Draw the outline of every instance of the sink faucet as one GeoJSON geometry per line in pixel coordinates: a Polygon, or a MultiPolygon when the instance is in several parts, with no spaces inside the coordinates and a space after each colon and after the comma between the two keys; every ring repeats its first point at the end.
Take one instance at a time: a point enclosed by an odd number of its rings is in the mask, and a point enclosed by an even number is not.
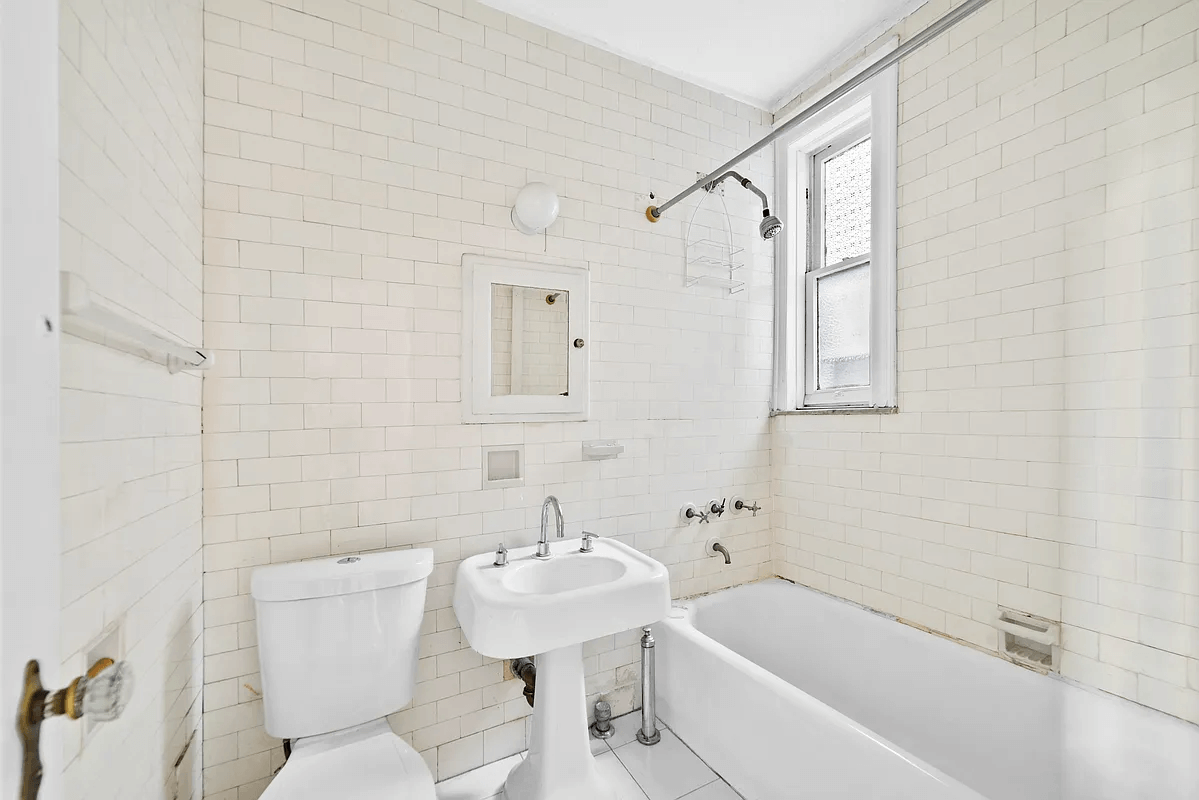
{"type": "Polygon", "coordinates": [[[550,495],[545,498],[542,508],[540,537],[535,557],[542,559],[547,559],[551,557],[547,535],[549,516],[549,509],[552,507],[556,516],[556,538],[564,538],[564,520],[559,501],[555,496],[550,495]]]}

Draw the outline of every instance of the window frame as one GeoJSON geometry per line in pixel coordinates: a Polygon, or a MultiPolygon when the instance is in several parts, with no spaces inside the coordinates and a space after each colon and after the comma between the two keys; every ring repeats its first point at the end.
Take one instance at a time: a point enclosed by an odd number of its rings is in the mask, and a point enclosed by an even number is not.
{"type": "MultiPolygon", "coordinates": [[[[775,159],[780,215],[786,225],[776,244],[775,381],[773,403],[775,411],[890,409],[897,407],[896,284],[898,124],[898,69],[896,65],[863,84],[776,142],[775,159]],[[808,310],[815,297],[810,285],[819,277],[866,262],[861,258],[822,268],[814,277],[808,268],[820,228],[811,211],[818,199],[810,196],[817,156],[831,157],[867,136],[850,137],[867,131],[872,143],[871,251],[868,257],[871,270],[871,386],[813,392],[815,371],[815,314],[808,310]]],[[[886,52],[887,47],[871,55],[863,64],[870,63],[886,52]]]]}

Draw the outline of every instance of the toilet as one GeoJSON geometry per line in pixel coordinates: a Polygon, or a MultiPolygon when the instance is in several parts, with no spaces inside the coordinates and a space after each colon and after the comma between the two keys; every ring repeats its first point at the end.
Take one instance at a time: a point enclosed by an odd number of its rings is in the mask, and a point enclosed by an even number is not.
{"type": "Polygon", "coordinates": [[[427,581],[433,565],[433,550],[413,549],[263,567],[252,573],[251,593],[255,603],[266,733],[291,742],[290,756],[261,798],[271,800],[435,800],[434,780],[422,756],[391,731],[385,717],[405,707],[413,696],[427,581]]]}

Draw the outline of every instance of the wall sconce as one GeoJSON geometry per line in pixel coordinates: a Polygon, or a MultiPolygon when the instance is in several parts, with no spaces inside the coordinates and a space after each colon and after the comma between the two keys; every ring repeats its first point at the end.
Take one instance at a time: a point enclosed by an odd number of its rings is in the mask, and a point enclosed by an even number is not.
{"type": "Polygon", "coordinates": [[[557,219],[559,211],[559,198],[553,188],[543,182],[534,182],[528,184],[521,189],[517,197],[511,213],[511,219],[517,230],[527,235],[542,233],[557,219]]]}

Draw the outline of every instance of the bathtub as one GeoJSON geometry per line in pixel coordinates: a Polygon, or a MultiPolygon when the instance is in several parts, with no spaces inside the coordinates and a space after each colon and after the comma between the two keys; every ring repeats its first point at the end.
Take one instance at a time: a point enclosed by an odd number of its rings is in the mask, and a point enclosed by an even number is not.
{"type": "Polygon", "coordinates": [[[831,798],[886,800],[1196,800],[1199,796],[1199,727],[1110,696],[1047,677],[786,581],[771,579],[676,605],[667,619],[656,625],[658,717],[748,800],[831,798]]]}

